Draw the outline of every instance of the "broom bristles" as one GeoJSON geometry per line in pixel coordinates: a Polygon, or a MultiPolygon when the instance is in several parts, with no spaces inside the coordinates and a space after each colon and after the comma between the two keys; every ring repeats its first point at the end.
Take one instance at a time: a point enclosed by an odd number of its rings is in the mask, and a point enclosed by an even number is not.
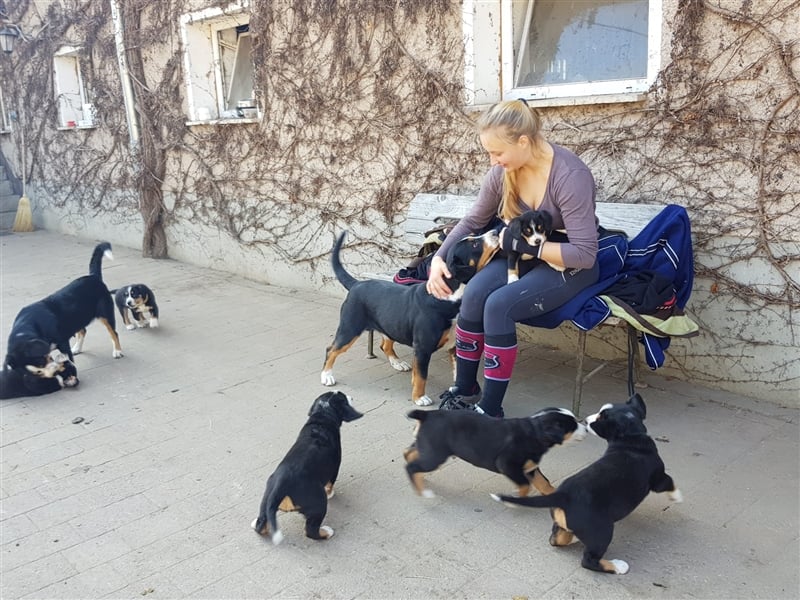
{"type": "Polygon", "coordinates": [[[14,224],[12,228],[12,232],[31,232],[34,230],[32,220],[32,214],[30,201],[27,196],[23,195],[19,200],[16,214],[14,224]]]}

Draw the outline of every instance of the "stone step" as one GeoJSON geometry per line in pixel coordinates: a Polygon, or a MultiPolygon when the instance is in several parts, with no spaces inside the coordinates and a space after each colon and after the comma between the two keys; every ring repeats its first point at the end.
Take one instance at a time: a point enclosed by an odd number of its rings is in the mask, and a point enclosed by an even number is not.
{"type": "Polygon", "coordinates": [[[0,194],[0,212],[4,213],[7,212],[16,212],[20,195],[19,196],[13,193],[9,193],[7,194],[0,194]]]}
{"type": "Polygon", "coordinates": [[[16,216],[16,210],[13,212],[0,212],[0,231],[5,231],[10,230],[13,226],[16,216]]]}

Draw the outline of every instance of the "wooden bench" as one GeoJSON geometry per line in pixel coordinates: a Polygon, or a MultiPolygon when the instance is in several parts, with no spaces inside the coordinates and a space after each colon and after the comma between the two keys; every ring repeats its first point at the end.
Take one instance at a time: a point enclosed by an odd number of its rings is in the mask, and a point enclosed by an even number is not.
{"type": "MultiPolygon", "coordinates": [[[[418,248],[425,238],[425,233],[436,224],[464,216],[475,201],[476,197],[444,194],[417,194],[409,206],[409,210],[403,225],[404,239],[411,247],[418,248]]],[[[602,226],[609,230],[624,231],[629,239],[634,237],[644,228],[647,223],[663,209],[663,205],[614,203],[597,202],[596,213],[602,226]]],[[[578,338],[576,358],[577,363],[572,408],[574,414],[579,416],[583,388],[586,382],[605,367],[609,363],[605,361],[587,373],[584,373],[584,365],[587,331],[578,328],[578,338]]],[[[627,330],[629,381],[630,388],[637,379],[636,367],[639,357],[637,330],[624,320],[611,316],[595,327],[592,331],[602,328],[625,326],[627,330]]],[[[368,356],[374,359],[374,332],[368,331],[368,356]]],[[[376,274],[369,274],[369,277],[391,279],[395,272],[376,274]]]]}

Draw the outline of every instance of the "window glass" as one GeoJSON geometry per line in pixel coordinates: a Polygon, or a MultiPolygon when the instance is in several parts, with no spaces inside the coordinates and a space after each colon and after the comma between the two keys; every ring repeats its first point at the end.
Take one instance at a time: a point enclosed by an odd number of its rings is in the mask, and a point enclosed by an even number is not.
{"type": "Polygon", "coordinates": [[[514,3],[514,87],[590,82],[601,80],[620,80],[646,78],[648,63],[648,0],[529,0],[514,3]]]}

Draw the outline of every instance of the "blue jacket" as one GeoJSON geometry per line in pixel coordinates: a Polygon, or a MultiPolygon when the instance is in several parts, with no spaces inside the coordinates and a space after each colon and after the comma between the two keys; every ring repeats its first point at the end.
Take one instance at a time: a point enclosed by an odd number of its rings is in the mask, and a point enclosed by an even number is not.
{"type": "MultiPolygon", "coordinates": [[[[683,311],[691,294],[694,274],[690,224],[686,210],[681,206],[670,204],[654,217],[636,237],[629,241],[624,236],[617,234],[604,235],[600,239],[597,259],[601,268],[598,283],[585,289],[559,308],[539,317],[523,321],[527,325],[552,329],[558,327],[563,321],[570,320],[580,329],[589,330],[598,325],[611,315],[611,310],[604,300],[598,297],[613,284],[631,274],[644,270],[653,270],[672,279],[676,294],[677,307],[683,311]]],[[[663,365],[664,351],[669,347],[670,339],[643,332],[640,341],[645,347],[645,359],[652,370],[663,365]]]]}

